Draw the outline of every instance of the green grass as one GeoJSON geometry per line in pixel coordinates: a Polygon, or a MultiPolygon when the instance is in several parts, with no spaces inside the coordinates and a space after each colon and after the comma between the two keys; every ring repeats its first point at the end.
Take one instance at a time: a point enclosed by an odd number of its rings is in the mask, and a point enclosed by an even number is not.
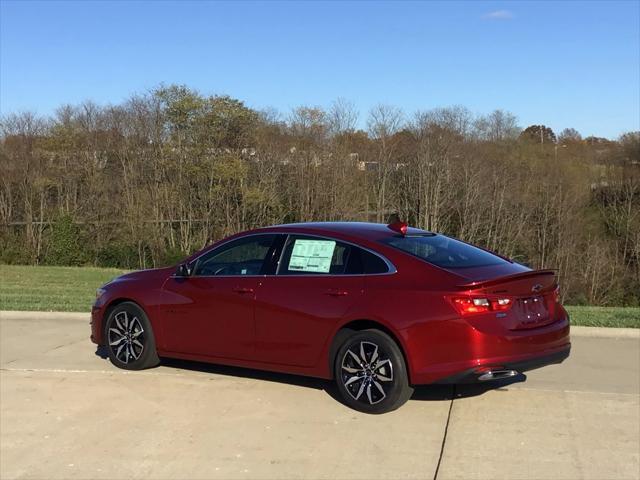
{"type": "Polygon", "coordinates": [[[607,327],[640,328],[640,308],[636,307],[603,307],[581,306],[565,306],[570,315],[572,325],[607,327]]]}
{"type": "Polygon", "coordinates": [[[111,279],[123,273],[123,270],[85,267],[72,267],[18,266],[0,265],[0,310],[49,311],[70,311],[89,312],[95,297],[96,289],[111,279]]]}
{"type": "MultiPolygon", "coordinates": [[[[84,267],[52,267],[14,266],[0,265],[0,310],[51,311],[89,311],[94,300],[96,288],[114,277],[123,273],[121,270],[84,267]]],[[[572,325],[640,328],[640,308],[572,306],[566,307],[570,314],[572,325]]]]}

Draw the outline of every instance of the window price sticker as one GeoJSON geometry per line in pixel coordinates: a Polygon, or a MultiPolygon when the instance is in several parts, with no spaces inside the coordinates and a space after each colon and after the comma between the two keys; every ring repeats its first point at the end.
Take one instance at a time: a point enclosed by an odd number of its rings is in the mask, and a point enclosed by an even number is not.
{"type": "Polygon", "coordinates": [[[324,240],[316,240],[296,239],[294,245],[288,267],[289,271],[299,271],[319,273],[327,273],[330,271],[331,263],[336,245],[336,241],[324,240]]]}

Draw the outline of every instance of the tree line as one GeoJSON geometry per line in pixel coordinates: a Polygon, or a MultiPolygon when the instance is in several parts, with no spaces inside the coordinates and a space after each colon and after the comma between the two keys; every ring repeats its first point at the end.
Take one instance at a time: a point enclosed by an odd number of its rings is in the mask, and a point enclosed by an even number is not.
{"type": "Polygon", "coordinates": [[[91,102],[61,106],[51,118],[24,111],[3,116],[0,123],[0,262],[22,264],[92,265],[128,268],[146,268],[171,264],[195,250],[234,232],[278,223],[332,220],[386,221],[394,212],[414,226],[447,234],[490,249],[534,268],[557,268],[565,302],[600,305],[640,305],[640,132],[630,132],[614,140],[595,137],[584,138],[573,128],[556,133],[543,124],[520,129],[515,116],[500,109],[486,115],[475,115],[461,105],[407,113],[388,105],[377,105],[360,121],[360,113],[346,100],[338,100],[327,108],[301,106],[286,115],[270,110],[258,111],[229,96],[206,96],[184,86],[170,85],[132,96],[119,105],[99,106],[91,102]]]}

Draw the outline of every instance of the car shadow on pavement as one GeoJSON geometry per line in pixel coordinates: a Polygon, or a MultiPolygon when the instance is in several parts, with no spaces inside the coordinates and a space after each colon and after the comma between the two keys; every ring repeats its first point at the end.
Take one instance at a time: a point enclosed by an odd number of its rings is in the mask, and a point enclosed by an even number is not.
{"type": "MultiPolygon", "coordinates": [[[[215,364],[177,359],[161,358],[161,366],[183,370],[272,382],[288,384],[297,386],[322,390],[334,399],[342,403],[338,392],[333,381],[297,375],[215,364]]],[[[456,384],[437,384],[416,386],[411,400],[418,401],[449,401],[455,398],[462,398],[478,396],[490,391],[506,391],[506,387],[512,384],[526,381],[526,375],[520,373],[512,377],[480,383],[456,384]]],[[[108,355],[105,347],[99,346],[94,353],[102,359],[108,359],[108,355]]]]}
{"type": "Polygon", "coordinates": [[[108,352],[106,346],[102,345],[98,345],[96,349],[95,355],[100,357],[100,358],[105,360],[109,358],[108,356],[108,352]]]}
{"type": "Polygon", "coordinates": [[[161,366],[183,370],[220,375],[280,383],[288,384],[321,390],[325,388],[325,383],[332,383],[326,380],[298,375],[250,369],[250,368],[239,367],[185,360],[170,358],[161,358],[161,366]]]}
{"type": "Polygon", "coordinates": [[[415,387],[414,393],[411,400],[435,401],[445,401],[460,398],[467,398],[481,395],[489,391],[507,391],[507,387],[512,384],[526,381],[526,375],[520,373],[512,377],[502,379],[476,383],[454,384],[442,384],[422,385],[415,387]]]}
{"type": "MultiPolygon", "coordinates": [[[[162,358],[161,365],[165,367],[204,373],[251,379],[263,381],[280,383],[321,390],[334,399],[341,402],[341,398],[333,381],[304,376],[222,365],[176,359],[162,358]]],[[[411,399],[415,401],[449,401],[455,398],[461,398],[477,396],[493,390],[504,391],[508,385],[525,381],[527,377],[523,374],[519,374],[513,377],[481,383],[451,385],[439,384],[417,386],[411,399]]],[[[108,358],[105,351],[98,348],[96,354],[103,358],[108,358]]]]}

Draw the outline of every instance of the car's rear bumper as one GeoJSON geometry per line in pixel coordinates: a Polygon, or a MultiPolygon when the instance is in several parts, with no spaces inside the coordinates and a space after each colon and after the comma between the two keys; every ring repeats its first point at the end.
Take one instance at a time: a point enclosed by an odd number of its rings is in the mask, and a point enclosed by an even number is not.
{"type": "Polygon", "coordinates": [[[496,321],[490,319],[472,322],[463,320],[451,322],[443,322],[433,326],[428,324],[416,328],[408,338],[409,361],[411,383],[415,385],[446,382],[467,381],[476,373],[491,370],[510,370],[523,371],[562,361],[570,354],[570,328],[568,315],[564,311],[562,316],[557,322],[537,328],[521,330],[509,330],[503,327],[496,321]]]}
{"type": "Polygon", "coordinates": [[[519,360],[511,360],[509,359],[500,361],[496,359],[483,366],[471,368],[465,371],[442,379],[436,382],[439,384],[455,384],[474,383],[479,382],[479,376],[491,369],[500,370],[512,370],[520,373],[532,370],[553,364],[557,364],[562,362],[569,357],[571,347],[569,345],[559,351],[542,355],[519,360]]]}

